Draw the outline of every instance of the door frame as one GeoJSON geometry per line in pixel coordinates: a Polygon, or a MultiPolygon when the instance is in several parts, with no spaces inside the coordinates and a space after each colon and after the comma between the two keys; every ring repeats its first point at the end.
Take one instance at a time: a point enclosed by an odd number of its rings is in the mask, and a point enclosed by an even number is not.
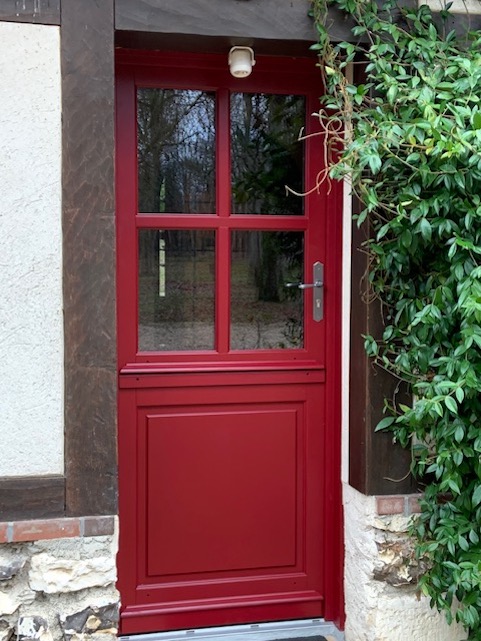
{"type": "MultiPolygon", "coordinates": [[[[325,383],[325,425],[332,425],[329,456],[319,456],[319,464],[325,465],[325,517],[330,526],[325,528],[323,547],[325,583],[324,619],[335,622],[342,629],[344,621],[343,592],[343,547],[341,471],[341,293],[343,192],[342,183],[331,182],[328,191],[329,212],[326,222],[326,262],[332,272],[325,296],[326,349],[325,362],[329,364],[329,371],[325,383]]],[[[133,70],[152,67],[162,69],[163,73],[175,73],[176,68],[192,70],[193,75],[211,74],[223,63],[227,68],[227,52],[224,57],[216,54],[178,54],[174,52],[146,52],[119,50],[117,54],[117,87],[130,82],[133,70]]],[[[122,471],[130,468],[132,454],[124,444],[122,426],[125,421],[135,421],[134,403],[135,387],[126,390],[120,378],[119,387],[123,388],[119,396],[119,483],[120,549],[127,549],[138,540],[135,524],[136,515],[131,502],[126,499],[131,488],[131,482],[122,471]]],[[[158,369],[159,363],[150,364],[130,362],[124,348],[126,337],[123,320],[137,311],[119,305],[119,296],[117,296],[119,374],[123,375],[140,376],[149,372],[152,378],[157,378],[153,370],[158,369]]],[[[321,92],[321,76],[315,67],[316,57],[296,58],[276,58],[268,59],[273,73],[282,69],[283,82],[288,91],[290,79],[297,79],[299,73],[304,73],[319,85],[319,96],[321,92]]],[[[122,262],[120,250],[127,235],[132,233],[130,225],[117,218],[117,288],[136,287],[136,273],[122,262]]],[[[118,558],[119,576],[118,586],[121,593],[135,583],[135,568],[120,554],[118,558]]],[[[136,189],[134,172],[127,181],[123,172],[116,170],[117,202],[121,202],[128,192],[136,189]]],[[[117,108],[117,139],[125,123],[122,119],[133,115],[117,108]]],[[[269,91],[268,79],[259,89],[269,91]]],[[[241,90],[243,81],[238,81],[241,90]]]]}

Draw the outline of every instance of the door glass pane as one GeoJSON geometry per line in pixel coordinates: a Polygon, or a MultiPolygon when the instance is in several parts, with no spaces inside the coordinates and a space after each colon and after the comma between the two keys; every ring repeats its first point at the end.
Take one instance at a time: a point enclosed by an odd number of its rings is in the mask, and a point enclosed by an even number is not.
{"type": "Polygon", "coordinates": [[[232,183],[232,212],[239,214],[282,214],[299,215],[303,214],[303,198],[286,192],[286,185],[299,193],[303,193],[304,153],[304,144],[298,141],[299,133],[305,122],[305,101],[304,96],[236,93],[231,95],[232,183]]]}
{"type": "Polygon", "coordinates": [[[303,298],[301,290],[284,286],[288,282],[301,282],[303,273],[303,232],[235,231],[232,235],[231,313],[231,349],[237,350],[252,349],[291,349],[303,347],[303,298]]]}
{"type": "Polygon", "coordinates": [[[138,338],[140,351],[189,350],[214,350],[214,298],[215,266],[215,232],[199,230],[150,230],[140,229],[139,234],[139,285],[138,338]]]}
{"type": "Polygon", "coordinates": [[[143,89],[137,90],[138,204],[138,211],[142,213],[215,213],[215,93],[190,90],[143,89]]]}

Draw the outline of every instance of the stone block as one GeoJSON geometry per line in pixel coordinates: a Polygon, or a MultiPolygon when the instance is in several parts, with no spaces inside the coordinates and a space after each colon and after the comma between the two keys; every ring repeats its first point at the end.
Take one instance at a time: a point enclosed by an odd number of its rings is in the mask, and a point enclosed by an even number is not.
{"type": "Polygon", "coordinates": [[[113,557],[99,557],[87,559],[74,560],[54,557],[46,553],[41,553],[32,557],[29,575],[29,583],[32,590],[48,593],[67,593],[95,587],[105,587],[114,583],[116,579],[115,561],[113,557]]]}
{"type": "Polygon", "coordinates": [[[12,562],[6,565],[0,564],[0,581],[7,581],[13,578],[19,571],[23,567],[24,563],[22,560],[17,559],[12,562]]]}
{"type": "Polygon", "coordinates": [[[15,633],[14,627],[6,620],[0,619],[0,641],[11,641],[11,640],[15,633]]]}
{"type": "Polygon", "coordinates": [[[26,576],[24,581],[23,579],[16,587],[15,591],[16,595],[22,606],[31,604],[34,602],[38,595],[36,592],[30,589],[27,583],[26,576]]]}
{"type": "Polygon", "coordinates": [[[20,606],[20,601],[15,598],[11,595],[5,592],[0,591],[0,616],[13,614],[20,606]]]}
{"type": "Polygon", "coordinates": [[[111,603],[103,606],[90,606],[81,611],[72,614],[68,616],[60,617],[60,624],[66,641],[73,641],[87,637],[97,636],[101,634],[105,636],[111,635],[115,636],[117,632],[119,615],[119,608],[117,603],[111,603]]]}
{"type": "Polygon", "coordinates": [[[47,621],[43,618],[39,616],[28,616],[24,617],[20,617],[17,627],[17,641],[53,641],[53,638],[48,626],[47,621]]]}
{"type": "Polygon", "coordinates": [[[413,539],[408,538],[400,538],[396,540],[388,540],[377,542],[378,552],[378,556],[373,573],[373,578],[379,581],[383,581],[394,587],[398,587],[410,585],[416,586],[419,579],[427,568],[425,562],[421,559],[416,558],[413,539]]]}

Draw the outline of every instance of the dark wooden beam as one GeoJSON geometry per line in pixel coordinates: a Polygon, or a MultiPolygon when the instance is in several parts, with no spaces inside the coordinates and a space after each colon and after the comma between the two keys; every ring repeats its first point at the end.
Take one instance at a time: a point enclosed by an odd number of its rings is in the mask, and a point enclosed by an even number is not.
{"type": "MultiPolygon", "coordinates": [[[[233,44],[254,46],[258,53],[269,55],[305,55],[307,49],[317,38],[312,19],[308,17],[309,0],[194,0],[189,2],[174,0],[115,0],[115,22],[118,46],[124,47],[182,51],[200,51],[219,52],[228,50],[233,44]]],[[[329,32],[334,41],[349,40],[353,37],[351,31],[352,23],[343,12],[331,6],[327,22],[329,32]]],[[[468,14],[458,14],[451,17],[447,25],[448,30],[454,28],[463,33],[469,28],[480,28],[481,17],[468,14]]],[[[415,0],[404,0],[403,5],[416,6],[415,0]]]]}
{"type": "MultiPolygon", "coordinates": [[[[416,485],[410,471],[411,453],[393,442],[390,432],[375,432],[375,428],[384,415],[385,399],[396,399],[408,403],[409,399],[405,397],[405,390],[399,386],[399,381],[387,372],[374,365],[364,350],[364,336],[369,334],[379,339],[383,331],[383,321],[379,302],[373,298],[368,279],[369,257],[365,250],[364,244],[370,233],[368,221],[360,229],[355,220],[352,225],[351,281],[350,377],[349,430],[349,483],[361,492],[368,495],[403,494],[416,491],[416,485]]],[[[354,67],[354,82],[359,83],[366,82],[365,63],[360,59],[354,67]]],[[[357,198],[353,198],[353,215],[359,214],[363,206],[357,198]]]]}
{"type": "Polygon", "coordinates": [[[411,459],[410,452],[393,443],[392,435],[388,432],[376,433],[375,429],[378,422],[382,419],[385,399],[391,399],[395,396],[399,400],[405,393],[398,380],[385,371],[373,365],[365,353],[363,335],[381,336],[383,327],[380,306],[370,295],[367,277],[368,257],[363,249],[367,231],[366,225],[360,230],[354,222],[353,229],[353,249],[351,275],[351,344],[350,367],[350,427],[349,446],[350,450],[349,483],[364,494],[373,495],[410,493],[416,491],[416,485],[409,472],[411,459]]]}
{"type": "Polygon", "coordinates": [[[307,14],[309,6],[307,2],[286,0],[197,0],[193,2],[180,2],[176,0],[138,0],[134,3],[130,0],[116,0],[115,8],[116,20],[116,29],[120,30],[230,37],[259,38],[288,40],[293,39],[312,40],[314,33],[313,26],[307,14]]]}
{"type": "MultiPolygon", "coordinates": [[[[228,50],[233,46],[233,39],[223,36],[198,36],[191,34],[169,34],[150,32],[126,31],[116,31],[116,45],[121,48],[132,49],[139,49],[182,52],[209,53],[224,53],[227,61],[228,50]]],[[[263,55],[276,56],[281,52],[283,56],[304,57],[315,54],[308,49],[313,40],[308,42],[300,40],[281,41],[272,39],[268,40],[256,40],[245,38],[236,38],[235,43],[254,47],[256,55],[263,55]]]]}
{"type": "MultiPolygon", "coordinates": [[[[295,43],[302,44],[305,50],[317,38],[313,22],[308,16],[309,4],[308,0],[197,0],[193,2],[180,2],[176,0],[116,0],[115,7],[116,30],[120,31],[156,34],[158,42],[160,34],[174,34],[179,37],[189,36],[223,38],[229,47],[235,44],[249,44],[257,47],[267,43],[277,41],[278,51],[266,50],[261,53],[285,55],[295,47],[295,43]]],[[[333,11],[329,23],[332,36],[339,40],[348,38],[350,33],[348,20],[339,12],[333,11]]]]}
{"type": "Polygon", "coordinates": [[[65,345],[65,431],[66,513],[70,516],[81,515],[116,514],[117,505],[116,422],[117,411],[116,332],[114,162],[114,29],[113,0],[62,0],[61,42],[63,139],[63,269],[65,345]]]}
{"type": "Polygon", "coordinates": [[[63,476],[42,476],[40,477],[16,477],[0,479],[0,521],[11,521],[25,519],[53,518],[63,516],[65,503],[65,481],[63,476]]]}
{"type": "Polygon", "coordinates": [[[60,25],[60,0],[0,0],[0,21],[21,22],[50,25],[60,25]]]}

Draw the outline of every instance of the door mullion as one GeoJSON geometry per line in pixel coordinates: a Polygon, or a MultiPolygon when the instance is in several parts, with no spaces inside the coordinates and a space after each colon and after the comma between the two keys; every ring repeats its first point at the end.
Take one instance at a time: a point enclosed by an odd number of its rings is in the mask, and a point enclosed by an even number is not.
{"type": "MultiPolygon", "coordinates": [[[[230,125],[229,100],[229,90],[220,88],[217,94],[216,115],[216,184],[218,217],[226,222],[230,215],[231,193],[230,125]]],[[[228,353],[230,344],[230,231],[228,226],[221,224],[217,232],[216,247],[216,322],[217,352],[224,354],[228,353]]]]}
{"type": "Polygon", "coordinates": [[[216,315],[217,337],[217,352],[224,354],[228,353],[230,344],[230,274],[231,270],[230,265],[230,229],[226,226],[221,226],[217,232],[216,249],[216,255],[217,259],[216,270],[217,275],[216,282],[216,315]]]}
{"type": "Polygon", "coordinates": [[[216,113],[216,178],[217,208],[218,216],[224,218],[230,216],[231,194],[231,170],[230,147],[230,124],[229,101],[229,91],[226,89],[219,89],[217,94],[216,113]]]}

